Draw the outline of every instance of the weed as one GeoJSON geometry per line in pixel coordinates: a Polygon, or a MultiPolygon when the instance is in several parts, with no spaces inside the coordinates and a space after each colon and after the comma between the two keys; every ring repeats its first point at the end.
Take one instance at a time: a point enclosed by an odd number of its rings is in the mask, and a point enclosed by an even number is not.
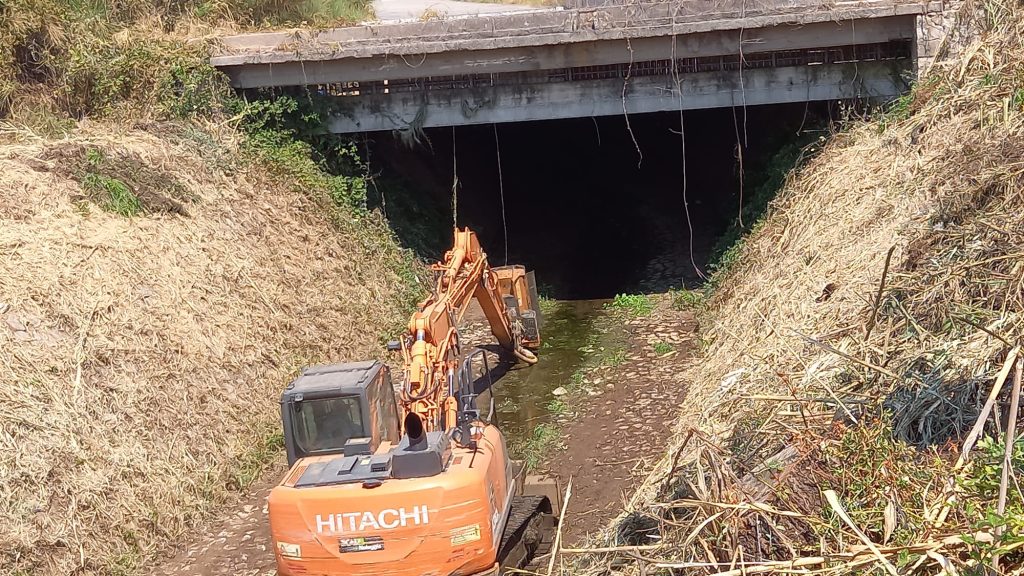
{"type": "Polygon", "coordinates": [[[626,350],[615,350],[613,351],[609,351],[602,356],[600,363],[602,366],[615,367],[619,366],[627,359],[626,350]]]}
{"type": "Polygon", "coordinates": [[[531,433],[518,447],[516,451],[525,464],[528,470],[535,469],[544,459],[546,454],[556,447],[560,437],[560,433],[554,424],[542,423],[533,428],[531,433]]]}
{"type": "Polygon", "coordinates": [[[1019,109],[1024,109],[1024,88],[1018,88],[1014,93],[1012,98],[1012,102],[1013,106],[1019,109]]]}
{"type": "Polygon", "coordinates": [[[247,143],[260,158],[270,163],[274,171],[293,180],[299,190],[309,193],[323,193],[332,204],[345,210],[346,215],[366,215],[367,168],[360,158],[355,142],[350,139],[324,132],[323,127],[331,110],[328,104],[318,99],[299,99],[289,96],[271,96],[265,99],[248,102],[238,101],[234,103],[248,136],[247,143]]]}
{"type": "Polygon", "coordinates": [[[653,347],[654,350],[657,355],[662,356],[670,353],[675,350],[672,345],[668,343],[659,341],[654,344],[653,347]]]}
{"type": "Polygon", "coordinates": [[[161,78],[158,92],[161,105],[168,114],[175,117],[185,118],[214,115],[230,97],[230,93],[227,81],[223,74],[203,60],[180,58],[168,67],[165,77],[161,78]]]}
{"type": "MultiPolygon", "coordinates": [[[[892,537],[891,545],[910,544],[915,534],[919,534],[926,524],[924,512],[931,503],[926,497],[936,477],[944,474],[948,464],[940,458],[935,450],[920,450],[910,445],[893,439],[887,427],[879,420],[859,427],[842,430],[837,442],[828,445],[824,452],[825,459],[834,475],[830,483],[844,498],[847,510],[857,526],[879,526],[886,506],[891,502],[899,506],[900,522],[892,537]]],[[[838,529],[843,525],[831,510],[824,510],[824,518],[838,529]]]]}
{"type": "Polygon", "coordinates": [[[91,167],[99,168],[106,158],[102,150],[95,148],[88,148],[85,153],[85,160],[91,167]]]}
{"type": "Polygon", "coordinates": [[[346,23],[356,23],[368,18],[371,13],[371,0],[236,0],[228,3],[234,5],[235,10],[240,11],[254,24],[297,24],[304,23],[316,25],[338,25],[346,23]]]}
{"type": "Polygon", "coordinates": [[[422,22],[436,21],[440,20],[444,20],[447,15],[445,12],[436,10],[435,8],[426,8],[420,16],[419,19],[422,22]]]}
{"type": "Polygon", "coordinates": [[[585,381],[586,372],[584,368],[581,367],[574,372],[570,377],[570,387],[578,390],[582,387],[585,381]]]}
{"type": "Polygon", "coordinates": [[[113,576],[130,576],[137,573],[138,570],[143,564],[141,553],[136,544],[132,549],[121,553],[121,554],[113,559],[108,567],[109,573],[113,576]]]}
{"type": "MultiPolygon", "coordinates": [[[[1024,543],[1024,501],[1019,490],[1009,490],[1006,507],[1003,514],[998,515],[994,504],[997,500],[1004,461],[1005,444],[990,437],[985,437],[978,442],[976,454],[966,475],[960,479],[959,485],[964,494],[963,513],[971,523],[972,528],[969,533],[987,532],[994,533],[997,528],[1002,528],[1002,534],[998,540],[991,542],[980,541],[965,537],[965,541],[975,546],[971,556],[981,564],[989,564],[993,555],[1004,555],[1011,550],[1018,550],[1024,543]]],[[[1024,473],[1024,438],[1018,438],[1014,444],[1011,456],[1011,476],[1018,477],[1024,473]]],[[[1020,558],[1019,550],[1012,555],[1020,558]]]]}
{"type": "Polygon", "coordinates": [[[684,288],[682,289],[674,289],[670,291],[672,308],[677,311],[682,311],[703,308],[706,300],[706,296],[704,292],[697,290],[689,290],[684,288]]]}
{"type": "Polygon", "coordinates": [[[612,301],[605,306],[609,308],[623,311],[634,317],[647,316],[653,311],[653,304],[648,296],[641,294],[632,295],[626,294],[617,294],[612,301]]]}
{"type": "Polygon", "coordinates": [[[142,211],[142,204],[138,196],[121,180],[93,172],[88,172],[83,179],[83,187],[92,195],[97,198],[100,205],[104,210],[126,217],[138,216],[142,211]]]}
{"type": "Polygon", "coordinates": [[[549,297],[543,294],[539,294],[539,299],[538,306],[541,312],[541,314],[545,316],[548,315],[554,311],[557,305],[557,300],[549,297]]]}
{"type": "Polygon", "coordinates": [[[284,447],[283,433],[275,430],[270,432],[264,432],[251,447],[237,458],[233,479],[233,489],[247,489],[260,475],[268,463],[280,454],[284,447]]]}
{"type": "Polygon", "coordinates": [[[546,407],[549,413],[557,416],[565,414],[568,410],[568,405],[563,399],[559,398],[555,398],[548,403],[546,407]]]}

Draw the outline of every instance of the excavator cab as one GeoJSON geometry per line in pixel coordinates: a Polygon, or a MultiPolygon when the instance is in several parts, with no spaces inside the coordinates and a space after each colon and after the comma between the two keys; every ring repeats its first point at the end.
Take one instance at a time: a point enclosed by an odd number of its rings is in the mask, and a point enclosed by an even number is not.
{"type": "Polygon", "coordinates": [[[338,454],[349,456],[373,454],[382,442],[398,443],[399,435],[399,418],[389,368],[378,361],[317,366],[305,369],[297,379],[288,385],[280,399],[284,438],[289,466],[300,458],[338,454]]]}

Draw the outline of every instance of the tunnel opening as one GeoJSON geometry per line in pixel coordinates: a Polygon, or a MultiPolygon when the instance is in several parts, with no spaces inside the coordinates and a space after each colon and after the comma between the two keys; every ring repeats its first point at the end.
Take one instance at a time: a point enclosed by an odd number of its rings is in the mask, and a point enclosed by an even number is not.
{"type": "Polygon", "coordinates": [[[805,145],[817,139],[836,107],[832,102],[689,111],[683,114],[681,135],[679,112],[428,129],[417,135],[375,134],[370,145],[376,163],[370,201],[379,205],[402,240],[433,258],[449,244],[451,225],[468,226],[478,233],[493,266],[516,262],[536,271],[543,294],[556,299],[600,299],[623,293],[652,293],[702,283],[726,245],[755,220],[782,182],[778,176],[790,168],[805,145]]]}

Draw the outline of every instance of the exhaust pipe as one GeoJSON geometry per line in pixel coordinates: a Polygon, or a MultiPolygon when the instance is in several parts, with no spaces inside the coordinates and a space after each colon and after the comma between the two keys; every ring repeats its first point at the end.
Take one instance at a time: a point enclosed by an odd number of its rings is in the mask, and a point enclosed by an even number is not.
{"type": "Polygon", "coordinates": [[[421,451],[427,449],[427,436],[425,432],[422,420],[416,413],[411,412],[406,415],[403,425],[405,432],[409,439],[408,451],[421,451]]]}

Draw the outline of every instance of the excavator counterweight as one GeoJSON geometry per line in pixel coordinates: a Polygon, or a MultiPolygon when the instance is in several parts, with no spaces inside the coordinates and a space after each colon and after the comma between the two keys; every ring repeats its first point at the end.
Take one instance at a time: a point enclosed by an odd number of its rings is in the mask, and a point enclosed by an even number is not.
{"type": "Polygon", "coordinates": [[[433,268],[436,286],[411,317],[407,330],[391,348],[401,351],[400,386],[395,391],[388,366],[374,361],[307,368],[281,395],[281,413],[290,470],[268,499],[270,523],[279,575],[356,575],[461,576],[498,574],[504,566],[521,567],[543,547],[554,523],[552,502],[547,496],[525,494],[521,467],[510,459],[503,434],[476,406],[471,364],[481,350],[464,350],[457,329],[474,297],[479,303],[499,344],[520,360],[532,364],[540,341],[536,291],[531,277],[522,266],[490,267],[473,231],[456,229],[453,247],[433,268]]]}

